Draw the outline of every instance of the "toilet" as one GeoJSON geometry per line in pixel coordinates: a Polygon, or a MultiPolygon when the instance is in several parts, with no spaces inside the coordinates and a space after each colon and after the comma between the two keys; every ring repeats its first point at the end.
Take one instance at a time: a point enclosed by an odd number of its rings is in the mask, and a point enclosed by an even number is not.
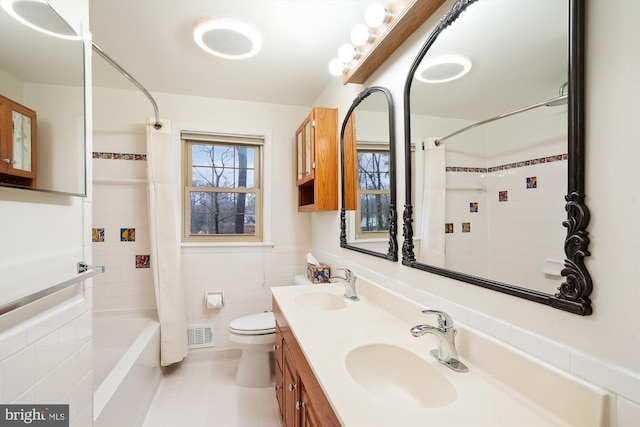
{"type": "MultiPolygon", "coordinates": [[[[227,336],[230,343],[241,349],[242,353],[235,379],[236,385],[251,388],[265,388],[273,386],[275,382],[275,361],[274,357],[275,335],[275,318],[273,312],[263,312],[240,317],[230,322],[227,336]]],[[[294,281],[295,285],[311,285],[310,281],[304,276],[295,276],[294,281]]]]}
{"type": "Polygon", "coordinates": [[[238,318],[230,322],[228,332],[228,340],[237,347],[241,349],[242,353],[235,379],[236,385],[243,387],[256,388],[266,388],[274,385],[274,372],[275,318],[273,312],[263,312],[238,318]]]}

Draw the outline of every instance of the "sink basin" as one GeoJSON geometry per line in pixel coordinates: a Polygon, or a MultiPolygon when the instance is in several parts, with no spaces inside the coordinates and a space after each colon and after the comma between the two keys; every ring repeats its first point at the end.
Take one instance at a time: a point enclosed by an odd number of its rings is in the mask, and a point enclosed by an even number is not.
{"type": "Polygon", "coordinates": [[[345,308],[346,306],[344,299],[333,294],[325,292],[313,292],[309,293],[301,294],[295,297],[296,303],[311,309],[324,310],[337,310],[345,308]]]}
{"type": "Polygon", "coordinates": [[[346,358],[346,368],[352,378],[363,388],[374,396],[387,402],[407,406],[429,408],[444,406],[456,400],[457,396],[456,390],[449,380],[438,369],[447,369],[440,366],[433,365],[426,360],[427,353],[424,358],[398,346],[383,344],[372,344],[359,347],[349,352],[346,358]]]}

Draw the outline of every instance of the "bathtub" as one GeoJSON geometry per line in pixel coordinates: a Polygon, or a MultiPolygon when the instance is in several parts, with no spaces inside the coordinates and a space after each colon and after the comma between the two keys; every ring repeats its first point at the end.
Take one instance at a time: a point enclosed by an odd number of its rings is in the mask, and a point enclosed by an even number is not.
{"type": "Polygon", "coordinates": [[[93,312],[93,361],[94,383],[94,427],[141,426],[161,380],[161,373],[159,357],[160,347],[160,339],[159,324],[154,310],[112,310],[93,312]]]}

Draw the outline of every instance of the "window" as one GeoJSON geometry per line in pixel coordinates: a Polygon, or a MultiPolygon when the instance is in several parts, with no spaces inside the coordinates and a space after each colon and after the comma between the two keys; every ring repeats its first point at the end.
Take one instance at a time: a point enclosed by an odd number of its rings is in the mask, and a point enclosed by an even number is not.
{"type": "Polygon", "coordinates": [[[390,203],[390,180],[389,176],[390,158],[388,147],[372,145],[368,146],[358,143],[358,208],[357,215],[359,219],[355,237],[360,239],[367,238],[383,238],[388,236],[390,203]]]}
{"type": "Polygon", "coordinates": [[[184,166],[183,171],[184,180],[183,203],[183,240],[194,242],[241,242],[262,240],[262,160],[263,137],[216,134],[190,133],[182,132],[184,166]]]}

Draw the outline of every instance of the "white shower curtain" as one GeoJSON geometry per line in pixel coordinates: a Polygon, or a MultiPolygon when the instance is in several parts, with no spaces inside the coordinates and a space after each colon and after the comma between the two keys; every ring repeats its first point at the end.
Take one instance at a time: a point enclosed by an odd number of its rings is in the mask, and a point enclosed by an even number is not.
{"type": "Polygon", "coordinates": [[[182,361],[188,352],[185,298],[184,291],[180,279],[180,233],[178,204],[176,194],[179,190],[179,149],[172,148],[171,133],[171,121],[162,119],[162,128],[157,130],[152,126],[155,120],[151,119],[147,124],[147,151],[148,199],[151,254],[150,263],[153,275],[157,308],[160,324],[161,346],[161,362],[163,366],[182,361]]]}
{"type": "Polygon", "coordinates": [[[418,256],[418,261],[432,266],[445,267],[445,217],[446,187],[445,154],[444,143],[439,146],[434,145],[437,138],[426,138],[424,142],[423,180],[422,217],[420,230],[420,250],[418,256]]]}

